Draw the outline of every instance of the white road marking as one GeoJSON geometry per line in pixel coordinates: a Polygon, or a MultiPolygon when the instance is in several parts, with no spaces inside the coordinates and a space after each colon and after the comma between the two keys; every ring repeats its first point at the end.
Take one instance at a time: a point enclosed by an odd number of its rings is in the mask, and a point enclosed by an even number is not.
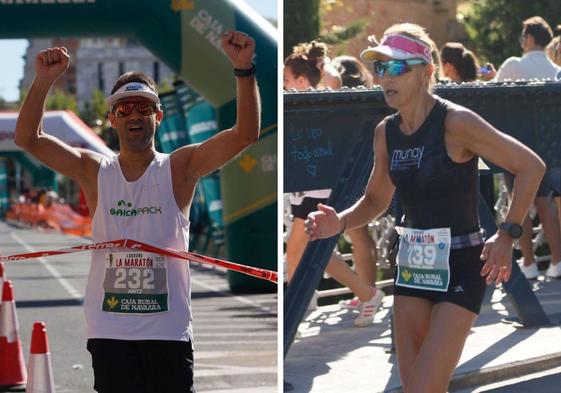
{"type": "MultiPolygon", "coordinates": [[[[218,290],[214,287],[200,280],[191,277],[191,281],[195,284],[214,292],[226,295],[244,304],[250,305],[264,312],[270,313],[274,312],[271,307],[264,306],[259,303],[245,297],[234,295],[226,291],[218,290]]],[[[195,313],[196,315],[196,310],[195,313]]]]}
{"type": "MultiPolygon", "coordinates": [[[[68,293],[73,299],[79,300],[82,304],[83,300],[83,295],[67,280],[63,277],[57,269],[48,263],[44,257],[36,258],[59,283],[68,293]]],[[[15,240],[29,252],[35,252],[36,250],[31,247],[20,237],[15,233],[13,232],[10,234],[14,240],[15,240]]]]}

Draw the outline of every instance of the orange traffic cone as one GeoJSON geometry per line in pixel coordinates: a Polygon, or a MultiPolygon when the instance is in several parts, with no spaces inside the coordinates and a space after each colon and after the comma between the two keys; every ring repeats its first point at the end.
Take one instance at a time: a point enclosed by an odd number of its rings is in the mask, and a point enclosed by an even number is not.
{"type": "Polygon", "coordinates": [[[47,334],[44,322],[35,322],[33,326],[28,372],[28,379],[26,392],[31,393],[51,393],[55,392],[54,385],[47,334]]]}
{"type": "Polygon", "coordinates": [[[14,387],[26,384],[27,377],[21,344],[18,332],[18,324],[16,312],[12,285],[11,281],[8,280],[3,283],[2,300],[2,304],[0,307],[0,388],[14,387]]]}

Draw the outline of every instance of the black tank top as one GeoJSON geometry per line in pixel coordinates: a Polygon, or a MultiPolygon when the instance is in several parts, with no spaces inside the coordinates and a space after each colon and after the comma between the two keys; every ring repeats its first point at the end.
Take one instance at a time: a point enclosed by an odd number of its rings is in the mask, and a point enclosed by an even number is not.
{"type": "Polygon", "coordinates": [[[461,164],[453,162],[447,153],[444,136],[445,130],[444,124],[448,109],[448,103],[436,96],[437,102],[419,129],[413,135],[406,135],[399,128],[401,120],[399,113],[392,115],[386,123],[386,136],[390,177],[396,188],[398,199],[402,206],[405,215],[400,225],[411,228],[424,229],[450,227],[452,236],[456,236],[479,231],[478,204],[479,185],[478,178],[478,157],[474,156],[470,161],[461,164]]]}

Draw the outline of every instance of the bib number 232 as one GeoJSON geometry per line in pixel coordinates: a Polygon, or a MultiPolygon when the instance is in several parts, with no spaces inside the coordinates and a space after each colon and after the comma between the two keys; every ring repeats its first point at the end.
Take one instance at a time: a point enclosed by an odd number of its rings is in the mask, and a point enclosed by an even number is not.
{"type": "Polygon", "coordinates": [[[168,311],[167,263],[165,257],[157,254],[138,252],[107,253],[105,264],[104,295],[102,310],[106,312],[128,314],[149,314],[168,311]]]}
{"type": "Polygon", "coordinates": [[[115,271],[116,279],[114,285],[115,289],[132,289],[151,290],[155,289],[154,280],[155,274],[153,269],[149,268],[117,268],[115,271]]]}

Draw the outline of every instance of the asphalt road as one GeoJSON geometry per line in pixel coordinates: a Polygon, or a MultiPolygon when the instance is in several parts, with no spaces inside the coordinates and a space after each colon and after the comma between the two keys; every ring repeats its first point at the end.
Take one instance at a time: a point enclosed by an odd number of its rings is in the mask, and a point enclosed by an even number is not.
{"type": "MultiPolygon", "coordinates": [[[[198,392],[233,391],[277,392],[277,298],[275,294],[262,294],[235,296],[229,293],[225,272],[192,264],[192,287],[195,345],[195,386],[198,392]]],[[[82,307],[82,302],[89,267],[90,253],[85,252],[68,255],[5,263],[6,277],[13,282],[24,357],[28,359],[31,330],[34,321],[44,321],[47,327],[56,389],[57,393],[68,393],[93,392],[93,375],[90,356],[86,349],[85,324],[82,307]]],[[[89,240],[60,234],[19,228],[0,222],[0,254],[7,255],[24,252],[55,249],[90,242],[89,240]]]]}

